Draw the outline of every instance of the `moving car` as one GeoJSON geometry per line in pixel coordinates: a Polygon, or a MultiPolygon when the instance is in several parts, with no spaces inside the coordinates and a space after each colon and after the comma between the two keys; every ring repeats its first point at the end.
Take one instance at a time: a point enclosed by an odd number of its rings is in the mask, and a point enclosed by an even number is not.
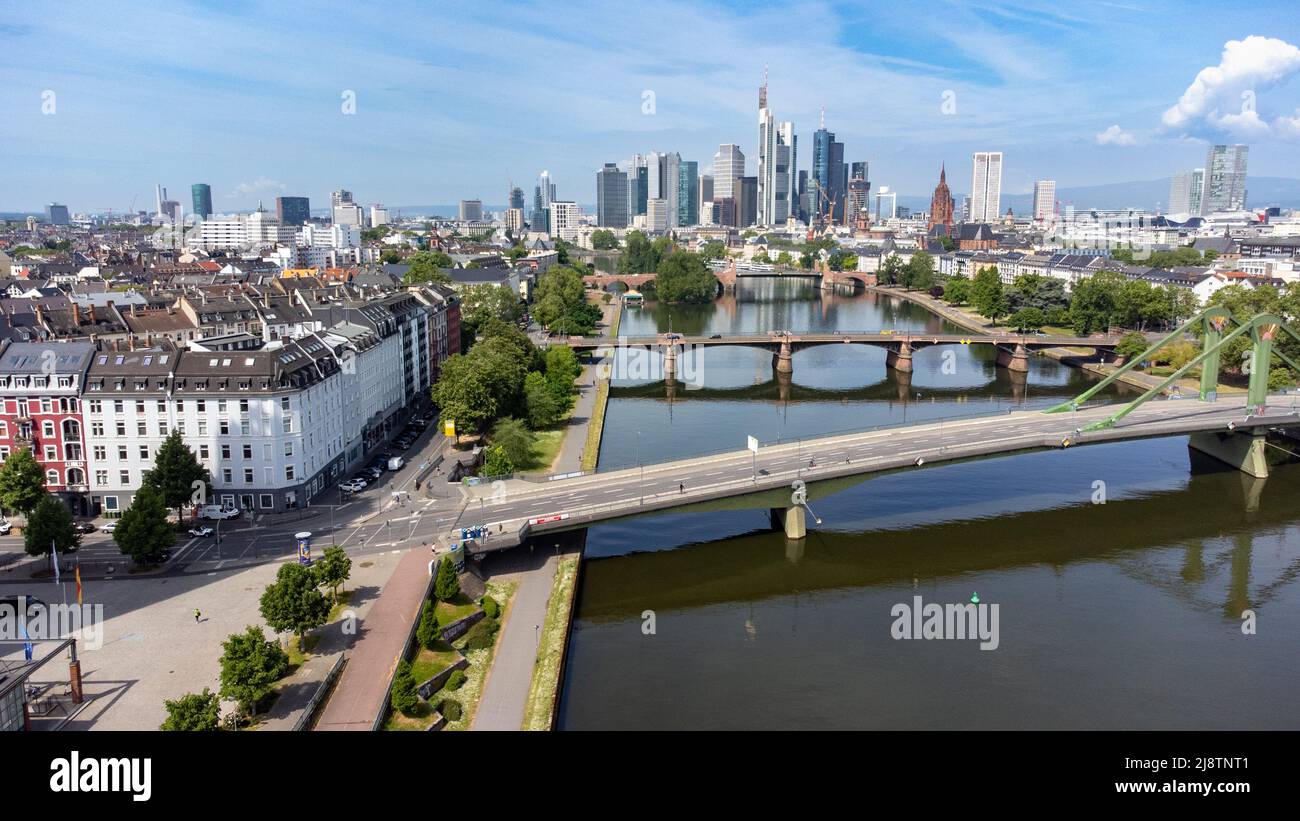
{"type": "Polygon", "coordinates": [[[404,464],[404,459],[400,456],[392,456],[388,462],[388,469],[394,471],[400,470],[404,464]]]}
{"type": "Polygon", "coordinates": [[[199,509],[199,518],[214,520],[222,520],[234,518],[239,515],[239,511],[232,507],[226,507],[219,505],[205,505],[199,509]]]}
{"type": "Polygon", "coordinates": [[[75,531],[81,533],[92,533],[97,530],[96,526],[91,522],[81,521],[83,522],[76,522],[72,525],[75,531]]]}
{"type": "Polygon", "coordinates": [[[12,529],[11,523],[6,520],[0,520],[0,535],[4,535],[10,533],[12,529]]]}
{"type": "Polygon", "coordinates": [[[211,527],[203,526],[198,526],[188,530],[189,534],[194,537],[203,538],[209,537],[213,534],[213,530],[211,527]]]}
{"type": "Polygon", "coordinates": [[[115,532],[118,522],[108,522],[99,528],[104,532],[111,533],[115,532]]]}

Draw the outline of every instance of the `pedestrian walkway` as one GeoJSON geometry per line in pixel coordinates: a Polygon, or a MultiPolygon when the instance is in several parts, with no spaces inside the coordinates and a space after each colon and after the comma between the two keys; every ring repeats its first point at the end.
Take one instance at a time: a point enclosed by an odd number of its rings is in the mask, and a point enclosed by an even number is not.
{"type": "Polygon", "coordinates": [[[359,632],[349,653],[349,660],[315,728],[319,730],[371,730],[386,699],[391,677],[432,584],[428,566],[433,557],[426,548],[414,548],[402,556],[391,578],[358,626],[359,632]]]}
{"type": "MultiPolygon", "coordinates": [[[[612,362],[612,355],[584,366],[578,380],[578,394],[559,453],[551,469],[551,473],[566,473],[580,471],[587,439],[588,427],[594,413],[599,383],[602,373],[608,376],[603,367],[612,362]]],[[[608,333],[616,311],[621,310],[617,304],[602,305],[603,317],[598,329],[603,334],[608,333]]]]}

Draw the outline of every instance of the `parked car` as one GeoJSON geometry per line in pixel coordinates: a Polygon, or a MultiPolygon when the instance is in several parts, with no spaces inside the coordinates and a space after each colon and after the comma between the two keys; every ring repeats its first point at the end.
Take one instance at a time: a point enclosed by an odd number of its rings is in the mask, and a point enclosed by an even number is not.
{"type": "Polygon", "coordinates": [[[341,490],[351,493],[356,493],[364,490],[367,485],[366,481],[362,479],[355,479],[344,483],[339,486],[341,490]]]}
{"type": "Polygon", "coordinates": [[[400,470],[404,464],[404,459],[400,456],[392,456],[388,462],[388,469],[394,471],[400,470]]]}
{"type": "Polygon", "coordinates": [[[11,523],[6,520],[0,520],[0,535],[5,535],[11,532],[12,528],[11,523]]]}
{"type": "Polygon", "coordinates": [[[207,538],[213,534],[213,528],[205,526],[198,526],[188,530],[190,535],[199,538],[207,538]]]}
{"type": "Polygon", "coordinates": [[[213,520],[224,520],[234,518],[239,516],[239,510],[232,507],[227,507],[219,505],[205,505],[200,508],[199,514],[199,518],[213,520]]]}
{"type": "Polygon", "coordinates": [[[95,532],[97,528],[92,522],[83,521],[81,522],[75,522],[73,527],[76,532],[83,533],[91,533],[95,532]]]}
{"type": "Polygon", "coordinates": [[[117,522],[108,522],[99,528],[104,532],[111,533],[115,532],[117,526],[117,522]]]}

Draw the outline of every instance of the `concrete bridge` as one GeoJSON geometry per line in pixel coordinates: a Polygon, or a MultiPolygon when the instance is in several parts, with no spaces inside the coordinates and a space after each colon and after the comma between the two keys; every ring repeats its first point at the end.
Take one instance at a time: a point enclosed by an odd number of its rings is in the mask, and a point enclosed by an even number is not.
{"type": "Polygon", "coordinates": [[[1041,449],[1057,449],[1133,439],[1190,435],[1190,446],[1260,479],[1268,476],[1264,437],[1271,428],[1300,426],[1293,397],[1270,396],[1267,403],[1248,404],[1244,396],[1202,402],[1166,400],[1140,404],[1120,421],[1095,427],[1114,415],[1115,405],[1080,407],[1065,415],[1026,411],[934,422],[773,444],[668,462],[593,473],[501,481],[471,489],[460,520],[489,524],[490,536],[467,545],[472,553],[512,547],[530,537],[592,525],[602,521],[692,505],[712,506],[767,507],[790,539],[803,538],[807,528],[807,501],[821,489],[859,476],[923,468],[927,465],[1041,449]]]}
{"type": "MultiPolygon", "coordinates": [[[[782,277],[798,277],[818,280],[823,291],[839,285],[852,285],[856,287],[868,287],[877,285],[877,277],[875,273],[853,271],[833,271],[826,260],[819,260],[812,270],[773,266],[771,270],[748,270],[738,269],[736,259],[729,259],[721,268],[709,265],[723,290],[734,289],[738,279],[782,277]]],[[[639,290],[657,277],[655,273],[624,274],[600,272],[582,277],[587,287],[605,290],[614,285],[621,285],[625,289],[639,290]]]]}
{"type": "Polygon", "coordinates": [[[992,345],[998,349],[997,364],[1015,372],[1027,372],[1029,352],[1036,350],[1064,347],[1080,347],[1112,352],[1120,339],[1112,337],[1072,337],[995,334],[928,334],[883,330],[879,331],[848,331],[801,333],[775,331],[764,334],[693,336],[670,333],[640,337],[570,337],[566,343],[577,352],[618,347],[635,347],[660,350],[664,358],[664,377],[676,374],[676,358],[685,347],[734,346],[761,348],[772,352],[774,373],[793,373],[793,354],[800,350],[816,346],[840,344],[860,344],[886,348],[886,367],[900,372],[911,373],[913,352],[921,348],[943,345],[992,345]]]}

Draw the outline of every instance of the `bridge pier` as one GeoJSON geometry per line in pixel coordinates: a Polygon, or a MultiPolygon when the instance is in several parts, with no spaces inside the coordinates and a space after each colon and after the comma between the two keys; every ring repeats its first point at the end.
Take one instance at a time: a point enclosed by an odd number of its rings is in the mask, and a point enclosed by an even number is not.
{"type": "Polygon", "coordinates": [[[677,349],[675,344],[667,344],[663,354],[663,376],[666,381],[674,381],[677,371],[677,349]]]}
{"type": "Polygon", "coordinates": [[[887,350],[886,363],[887,367],[901,373],[911,373],[913,369],[912,358],[912,348],[908,342],[899,342],[897,350],[891,347],[887,350]]]}
{"type": "Polygon", "coordinates": [[[783,340],[778,352],[774,354],[773,361],[773,369],[775,373],[782,374],[792,374],[793,370],[792,359],[792,349],[788,340],[783,340]]]}
{"type": "Polygon", "coordinates": [[[1266,434],[1262,432],[1217,432],[1193,433],[1189,438],[1189,447],[1236,468],[1250,476],[1261,479],[1268,477],[1269,473],[1265,447],[1266,434]]]}
{"type": "Polygon", "coordinates": [[[774,379],[777,385],[779,401],[783,403],[789,402],[791,397],[792,377],[790,373],[786,372],[776,371],[774,375],[774,379]]]}
{"type": "Polygon", "coordinates": [[[786,508],[770,508],[770,514],[773,527],[783,529],[787,538],[793,540],[802,539],[807,536],[806,511],[802,505],[794,505],[786,508]]]}
{"type": "Polygon", "coordinates": [[[999,346],[996,362],[998,366],[1004,367],[1013,372],[1025,373],[1029,372],[1028,352],[1023,343],[1017,343],[1012,351],[999,346]]]}

